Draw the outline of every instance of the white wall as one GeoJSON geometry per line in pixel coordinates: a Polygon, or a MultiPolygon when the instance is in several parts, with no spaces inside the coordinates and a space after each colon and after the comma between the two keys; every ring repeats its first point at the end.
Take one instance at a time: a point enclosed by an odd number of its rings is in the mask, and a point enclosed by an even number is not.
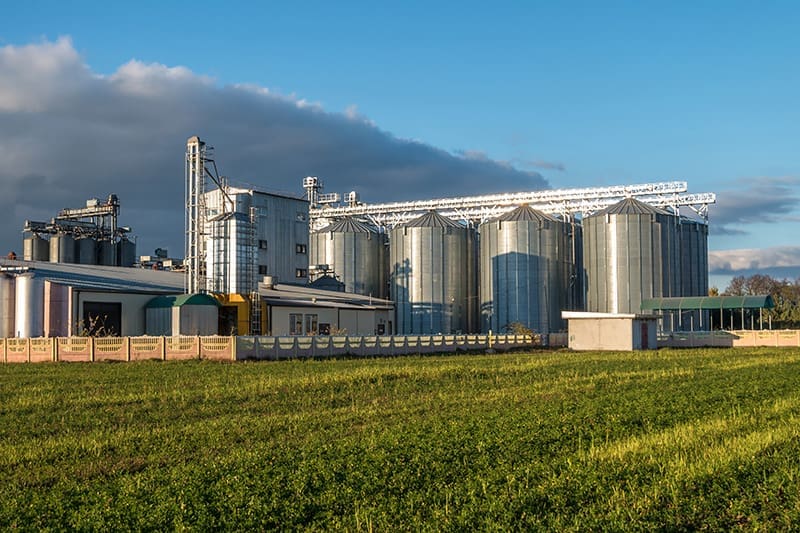
{"type": "Polygon", "coordinates": [[[70,335],[75,335],[83,316],[83,305],[85,301],[121,303],[121,332],[114,332],[119,336],[140,336],[146,334],[145,321],[145,305],[156,296],[149,294],[136,294],[90,291],[81,290],[73,287],[73,297],[72,314],[70,322],[70,335]]]}

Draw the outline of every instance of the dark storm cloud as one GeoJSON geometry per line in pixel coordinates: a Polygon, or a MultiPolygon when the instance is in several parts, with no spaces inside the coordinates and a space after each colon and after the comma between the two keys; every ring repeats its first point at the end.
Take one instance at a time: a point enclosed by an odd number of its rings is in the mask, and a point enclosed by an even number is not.
{"type": "Polygon", "coordinates": [[[797,209],[800,198],[800,179],[789,177],[785,178],[758,178],[737,181],[738,189],[717,192],[717,203],[709,208],[712,222],[710,229],[716,235],[742,235],[748,233],[747,226],[756,223],[777,223],[795,217],[791,216],[797,209]]]}
{"type": "Polygon", "coordinates": [[[130,61],[108,77],[91,72],[68,38],[29,46],[0,48],[0,148],[5,157],[0,169],[0,209],[4,214],[0,245],[18,250],[23,219],[49,219],[63,207],[79,207],[87,198],[117,194],[122,204],[121,224],[132,226],[139,237],[139,253],[146,253],[163,244],[180,256],[183,244],[183,153],[187,137],[198,135],[214,147],[220,173],[261,189],[302,194],[301,179],[309,174],[323,178],[327,192],[358,191],[366,202],[389,201],[548,188],[548,182],[537,172],[518,170],[510,165],[483,157],[453,154],[419,142],[397,138],[379,128],[351,108],[342,113],[327,112],[318,105],[251,86],[221,86],[184,68],[130,61]]]}

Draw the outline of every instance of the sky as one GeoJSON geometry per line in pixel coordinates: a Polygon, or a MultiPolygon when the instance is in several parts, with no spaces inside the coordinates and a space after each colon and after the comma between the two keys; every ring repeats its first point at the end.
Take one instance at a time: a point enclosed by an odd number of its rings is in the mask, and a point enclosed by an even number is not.
{"type": "Polygon", "coordinates": [[[63,207],[79,207],[89,198],[118,194],[122,205],[120,223],[133,227],[140,255],[165,246],[173,256],[183,255],[183,154],[187,137],[198,135],[214,147],[220,172],[236,184],[299,195],[303,176],[320,176],[328,192],[358,191],[366,203],[554,188],[588,187],[677,180],[688,182],[690,192],[715,192],[718,203],[710,208],[709,260],[712,284],[723,288],[731,276],[765,272],[792,279],[800,275],[800,149],[800,31],[800,5],[796,2],[405,2],[401,3],[351,2],[192,2],[31,2],[6,5],[0,31],[0,249],[21,251],[23,220],[49,220],[63,207]]]}

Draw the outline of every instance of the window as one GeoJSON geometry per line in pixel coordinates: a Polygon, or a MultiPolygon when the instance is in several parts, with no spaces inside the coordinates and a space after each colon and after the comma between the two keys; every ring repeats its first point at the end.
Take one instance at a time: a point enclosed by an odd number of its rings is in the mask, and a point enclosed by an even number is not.
{"type": "Polygon", "coordinates": [[[303,315],[291,313],[289,316],[289,331],[290,335],[303,335],[303,315]]]}
{"type": "Polygon", "coordinates": [[[306,254],[307,252],[307,245],[305,244],[296,244],[296,253],[299,254],[306,254]]]}
{"type": "Polygon", "coordinates": [[[305,335],[318,335],[318,314],[305,314],[305,335]]]}
{"type": "Polygon", "coordinates": [[[258,274],[261,275],[267,275],[268,273],[268,269],[267,265],[258,265],[258,274]]]}
{"type": "Polygon", "coordinates": [[[303,278],[307,277],[307,269],[298,269],[300,268],[296,269],[296,278],[303,278]]]}
{"type": "Polygon", "coordinates": [[[267,241],[265,240],[260,240],[259,239],[258,244],[259,249],[263,250],[267,250],[267,241]]]}

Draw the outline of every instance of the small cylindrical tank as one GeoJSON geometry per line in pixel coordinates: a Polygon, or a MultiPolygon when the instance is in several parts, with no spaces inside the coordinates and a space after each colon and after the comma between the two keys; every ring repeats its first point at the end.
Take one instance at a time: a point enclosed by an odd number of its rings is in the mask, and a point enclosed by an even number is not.
{"type": "Polygon", "coordinates": [[[23,259],[27,261],[49,261],[50,242],[37,234],[32,234],[25,237],[23,241],[23,259]]]}
{"type": "Polygon", "coordinates": [[[17,276],[15,285],[15,309],[14,313],[15,327],[15,336],[23,338],[44,336],[44,281],[30,273],[17,276]]]}
{"type": "Polygon", "coordinates": [[[49,261],[56,263],[75,263],[75,240],[70,234],[54,234],[50,239],[49,261]]]}
{"type": "Polygon", "coordinates": [[[15,337],[15,277],[4,274],[0,274],[0,338],[15,337]]]}
{"type": "Polygon", "coordinates": [[[475,231],[431,211],[406,224],[395,227],[390,233],[391,294],[396,306],[397,332],[401,334],[449,334],[461,332],[468,333],[477,331],[477,264],[475,231]]]}

